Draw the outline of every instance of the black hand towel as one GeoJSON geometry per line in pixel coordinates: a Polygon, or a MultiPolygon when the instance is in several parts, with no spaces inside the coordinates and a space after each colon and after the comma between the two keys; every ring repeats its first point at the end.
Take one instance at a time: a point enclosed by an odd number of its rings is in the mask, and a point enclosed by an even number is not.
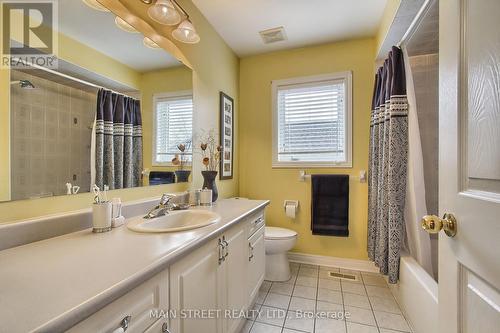
{"type": "Polygon", "coordinates": [[[324,235],[349,237],[348,222],[349,200],[349,175],[311,175],[312,188],[311,207],[312,208],[311,217],[311,230],[314,235],[324,235]]]}

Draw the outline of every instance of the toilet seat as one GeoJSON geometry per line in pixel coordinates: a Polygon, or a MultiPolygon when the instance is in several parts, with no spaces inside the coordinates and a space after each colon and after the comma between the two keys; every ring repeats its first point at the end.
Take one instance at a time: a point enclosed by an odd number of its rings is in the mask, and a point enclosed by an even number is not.
{"type": "Polygon", "coordinates": [[[297,236],[297,232],[288,229],[276,227],[265,227],[265,231],[264,238],[268,240],[278,240],[291,239],[296,237],[297,236]]]}

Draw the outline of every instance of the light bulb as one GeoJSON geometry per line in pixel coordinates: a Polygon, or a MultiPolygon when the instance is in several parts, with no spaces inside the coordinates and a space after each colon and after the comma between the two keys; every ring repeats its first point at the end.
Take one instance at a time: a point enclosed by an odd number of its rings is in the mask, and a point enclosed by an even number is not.
{"type": "Polygon", "coordinates": [[[93,9],[104,12],[109,12],[109,11],[106,7],[101,4],[96,0],[82,0],[86,5],[93,9]]]}
{"type": "Polygon", "coordinates": [[[159,49],[160,47],[159,45],[149,38],[148,37],[144,37],[143,42],[143,44],[147,47],[151,49],[159,49]]]}
{"type": "Polygon", "coordinates": [[[170,0],[158,0],[155,4],[148,9],[148,14],[150,18],[159,23],[165,25],[176,25],[181,21],[181,17],[179,13],[174,6],[170,0]]]}
{"type": "Polygon", "coordinates": [[[115,24],[121,29],[127,32],[132,33],[138,33],[138,31],[131,25],[120,17],[116,16],[115,20],[115,24]]]}
{"type": "Polygon", "coordinates": [[[199,42],[200,38],[191,22],[189,20],[185,20],[172,32],[172,36],[177,40],[181,42],[186,43],[194,44],[199,42]]]}

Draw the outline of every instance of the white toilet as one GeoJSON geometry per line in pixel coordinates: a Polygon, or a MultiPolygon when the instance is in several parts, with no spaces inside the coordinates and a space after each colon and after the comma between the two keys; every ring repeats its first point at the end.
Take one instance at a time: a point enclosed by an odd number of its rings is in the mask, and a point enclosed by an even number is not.
{"type": "Polygon", "coordinates": [[[291,278],[289,262],[287,256],[287,252],[292,249],[296,242],[297,238],[297,232],[288,229],[275,227],[265,227],[265,241],[266,265],[265,280],[272,281],[287,281],[291,278]]]}

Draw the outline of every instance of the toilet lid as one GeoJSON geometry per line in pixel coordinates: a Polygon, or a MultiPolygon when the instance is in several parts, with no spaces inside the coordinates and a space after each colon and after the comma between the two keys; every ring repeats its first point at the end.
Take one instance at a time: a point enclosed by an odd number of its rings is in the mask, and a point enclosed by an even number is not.
{"type": "Polygon", "coordinates": [[[297,236],[297,232],[288,229],[276,227],[265,227],[265,239],[285,239],[292,238],[297,236]]]}

